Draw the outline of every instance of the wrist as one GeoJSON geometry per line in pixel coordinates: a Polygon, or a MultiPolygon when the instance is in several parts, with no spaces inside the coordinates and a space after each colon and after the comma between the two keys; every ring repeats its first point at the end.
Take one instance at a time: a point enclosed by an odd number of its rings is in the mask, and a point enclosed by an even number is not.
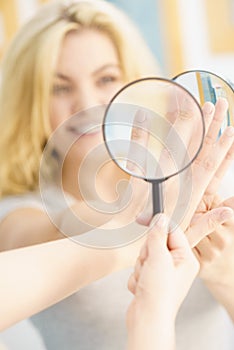
{"type": "Polygon", "coordinates": [[[128,343],[127,349],[130,350],[134,349],[135,350],[150,350],[154,349],[161,350],[173,350],[175,346],[175,332],[174,321],[170,320],[166,320],[161,318],[155,318],[148,322],[142,322],[139,320],[128,327],[128,343]]]}

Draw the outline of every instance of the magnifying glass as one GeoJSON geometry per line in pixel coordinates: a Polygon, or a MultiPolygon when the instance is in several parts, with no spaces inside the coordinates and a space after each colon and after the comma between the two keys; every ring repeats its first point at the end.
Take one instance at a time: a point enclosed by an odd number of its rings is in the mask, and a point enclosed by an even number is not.
{"type": "Polygon", "coordinates": [[[165,181],[181,172],[190,166],[197,156],[202,146],[205,132],[204,122],[201,107],[197,100],[191,92],[175,81],[161,78],[151,77],[136,80],[126,85],[120,90],[116,94],[111,100],[106,109],[103,124],[103,135],[106,147],[110,156],[117,165],[128,174],[145,180],[152,184],[153,204],[153,215],[163,211],[163,190],[162,185],[165,181]]]}
{"type": "Polygon", "coordinates": [[[215,104],[220,97],[226,98],[228,102],[229,107],[225,118],[219,132],[219,136],[221,135],[224,129],[228,126],[234,125],[234,91],[232,85],[227,81],[221,77],[211,72],[203,70],[189,70],[191,71],[186,71],[174,77],[173,80],[183,86],[193,94],[196,98],[201,106],[206,102],[209,101],[215,104]]]}

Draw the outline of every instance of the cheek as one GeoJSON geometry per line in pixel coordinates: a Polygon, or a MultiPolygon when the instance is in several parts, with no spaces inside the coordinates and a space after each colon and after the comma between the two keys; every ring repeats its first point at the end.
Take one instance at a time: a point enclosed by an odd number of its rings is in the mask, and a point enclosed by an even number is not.
{"type": "Polygon", "coordinates": [[[119,83],[115,84],[107,89],[106,90],[104,93],[104,94],[103,98],[105,99],[105,103],[109,103],[109,102],[112,98],[124,85],[124,83],[119,83]]]}
{"type": "Polygon", "coordinates": [[[61,124],[70,116],[69,110],[69,105],[60,99],[52,98],[51,100],[49,112],[50,116],[50,122],[52,130],[53,131],[61,124]]]}
{"type": "Polygon", "coordinates": [[[96,164],[96,162],[103,161],[108,158],[109,160],[109,156],[103,143],[102,135],[101,133],[96,135],[91,136],[87,136],[81,137],[78,141],[73,143],[66,155],[66,160],[70,162],[74,162],[74,160],[79,167],[82,162],[84,168],[83,169],[88,165],[90,166],[96,164]]]}

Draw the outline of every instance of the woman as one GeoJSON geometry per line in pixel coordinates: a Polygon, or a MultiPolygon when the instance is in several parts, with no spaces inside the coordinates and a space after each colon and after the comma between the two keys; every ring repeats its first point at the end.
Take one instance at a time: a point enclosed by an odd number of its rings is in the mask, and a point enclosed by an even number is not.
{"type": "MultiPolygon", "coordinates": [[[[2,70],[1,111],[0,122],[4,131],[0,149],[2,201],[1,206],[0,244],[3,250],[40,243],[64,237],[62,233],[70,231],[71,219],[69,206],[60,205],[56,190],[49,188],[42,192],[43,198],[49,198],[46,209],[50,215],[44,211],[39,192],[39,180],[40,160],[46,143],[51,133],[74,113],[86,110],[95,110],[95,106],[106,104],[116,91],[125,83],[136,78],[156,73],[155,66],[147,49],[130,25],[125,24],[124,16],[107,3],[92,1],[80,1],[66,8],[58,2],[48,6],[27,24],[14,40],[5,59],[2,70]]],[[[91,349],[94,345],[102,349],[117,349],[124,347],[126,334],[124,324],[125,310],[131,298],[122,286],[126,284],[130,272],[126,268],[133,265],[144,239],[143,237],[124,249],[113,249],[111,259],[108,251],[109,264],[97,261],[93,255],[79,280],[79,286],[84,286],[104,276],[115,273],[90,285],[71,297],[49,309],[33,317],[33,322],[40,330],[46,345],[50,349],[77,348],[78,343],[82,349],[91,349]],[[118,345],[112,340],[116,337],[118,345]]],[[[126,175],[116,168],[108,157],[99,132],[94,131],[101,121],[83,126],[86,115],[82,115],[82,129],[70,123],[64,132],[79,136],[64,158],[61,177],[63,187],[75,214],[80,217],[76,220],[73,235],[94,227],[111,222],[111,229],[131,223],[142,209],[143,200],[139,200],[145,192],[145,185],[134,179],[132,180],[138,191],[130,206],[113,216],[113,205],[116,201],[116,183],[127,180],[126,175]],[[93,181],[93,161],[95,164],[94,169],[99,169],[95,177],[96,193],[90,190],[90,185],[93,181]],[[109,211],[101,211],[98,206],[100,201],[110,203],[109,211]],[[84,159],[88,159],[90,154],[92,159],[82,169],[84,159]],[[85,174],[77,184],[77,173],[82,174],[83,169],[85,174]],[[93,156],[99,148],[98,157],[93,156]]],[[[216,177],[222,174],[232,150],[233,135],[228,136],[228,130],[220,141],[214,141],[227,107],[221,99],[215,109],[209,104],[203,109],[208,130],[207,139],[213,141],[213,150],[206,144],[198,162],[194,166],[196,191],[192,193],[191,205],[183,222],[192,246],[200,243],[200,235],[190,230],[189,224],[206,188],[210,199],[216,192],[217,183],[216,177]],[[219,159],[213,167],[206,166],[215,158],[219,159]]],[[[221,319],[219,313],[224,313],[201,284],[192,297],[196,305],[204,294],[211,306],[202,312],[213,325],[212,333],[221,325],[215,321],[221,319]],[[218,313],[213,318],[213,310],[218,313]]],[[[52,150],[50,160],[41,171],[54,178],[53,171],[59,163],[64,146],[60,139],[52,150]]],[[[194,304],[190,300],[181,315],[178,326],[183,328],[181,334],[185,334],[184,327],[192,327],[197,318],[192,314],[187,322],[187,308],[194,304]]],[[[191,333],[191,339],[185,339],[185,348],[190,341],[198,345],[193,339],[198,337],[191,333]]],[[[225,343],[231,344],[229,334],[224,336],[221,331],[221,339],[225,339],[225,343]]],[[[209,206],[205,206],[201,211],[216,207],[216,202],[212,201],[209,206]]],[[[219,291],[217,299],[223,303],[223,291],[219,291]]],[[[232,223],[225,228],[231,237],[232,223]]],[[[221,236],[216,232],[216,242],[223,241],[221,236]]],[[[211,289],[217,291],[210,279],[211,289]]],[[[105,249],[101,257],[107,256],[105,249]]],[[[207,195],[203,199],[207,205],[207,195]]],[[[137,236],[142,235],[142,227],[137,236]]],[[[179,328],[178,340],[181,341],[179,328]]]]}

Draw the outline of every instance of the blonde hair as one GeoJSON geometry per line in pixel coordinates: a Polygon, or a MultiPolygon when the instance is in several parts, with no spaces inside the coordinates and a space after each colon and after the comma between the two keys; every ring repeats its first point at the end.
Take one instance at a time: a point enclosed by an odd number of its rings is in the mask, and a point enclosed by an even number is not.
{"type": "Polygon", "coordinates": [[[0,140],[0,196],[21,193],[38,189],[40,160],[46,143],[51,132],[49,120],[49,100],[51,91],[52,77],[55,69],[60,48],[63,40],[68,32],[82,28],[93,28],[108,34],[117,50],[122,70],[126,82],[145,76],[159,73],[158,67],[152,55],[135,27],[123,13],[111,4],[101,0],[78,0],[65,7],[64,2],[58,0],[49,4],[42,6],[41,10],[26,24],[19,31],[12,42],[6,54],[2,64],[2,72],[0,92],[0,129],[2,133],[0,140]]]}

